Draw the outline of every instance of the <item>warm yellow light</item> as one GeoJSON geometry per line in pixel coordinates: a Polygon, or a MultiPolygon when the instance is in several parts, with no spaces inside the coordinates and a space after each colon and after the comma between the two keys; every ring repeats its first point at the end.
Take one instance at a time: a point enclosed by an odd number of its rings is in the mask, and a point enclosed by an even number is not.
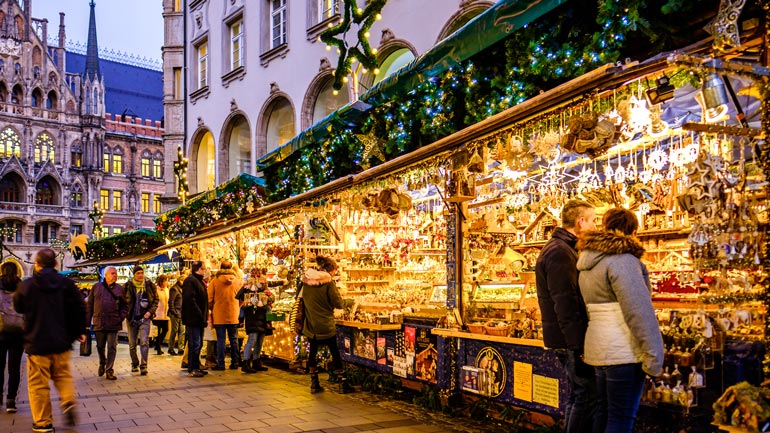
{"type": "Polygon", "coordinates": [[[380,71],[378,68],[375,68],[373,72],[374,75],[378,75],[380,71]]]}
{"type": "Polygon", "coordinates": [[[363,12],[363,9],[359,7],[358,9],[357,7],[357,11],[359,14],[363,12]]]}
{"type": "Polygon", "coordinates": [[[373,54],[375,54],[379,51],[378,50],[377,48],[372,48],[372,50],[371,50],[373,54]]]}
{"type": "Polygon", "coordinates": [[[362,74],[365,74],[369,71],[365,68],[362,69],[362,74]]]}
{"type": "MultiPolygon", "coordinates": [[[[333,26],[333,25],[332,23],[328,23],[327,27],[330,28],[334,27],[333,26]]],[[[319,37],[320,39],[320,36],[319,37]]]]}
{"type": "Polygon", "coordinates": [[[365,32],[364,37],[368,39],[370,36],[370,32],[366,31],[368,32],[365,32]]]}
{"type": "Polygon", "coordinates": [[[344,76],[342,79],[342,80],[344,83],[348,83],[349,80],[347,76],[344,76]]]}
{"type": "Polygon", "coordinates": [[[379,21],[380,20],[382,19],[382,15],[378,13],[378,14],[375,15],[375,19],[379,21]]]}
{"type": "Polygon", "coordinates": [[[331,46],[327,45],[326,45],[325,49],[327,50],[325,51],[329,51],[331,50],[331,46]]]}
{"type": "Polygon", "coordinates": [[[336,96],[340,93],[339,92],[338,90],[333,90],[333,95],[336,96]]]}

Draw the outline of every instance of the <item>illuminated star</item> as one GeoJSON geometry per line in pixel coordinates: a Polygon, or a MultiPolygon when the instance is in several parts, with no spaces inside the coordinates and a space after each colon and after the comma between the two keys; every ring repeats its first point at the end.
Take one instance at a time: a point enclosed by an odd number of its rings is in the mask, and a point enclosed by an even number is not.
{"type": "Polygon", "coordinates": [[[365,135],[363,134],[355,134],[359,141],[365,146],[362,155],[362,166],[366,168],[370,157],[374,157],[383,162],[387,160],[382,148],[382,141],[378,137],[374,135],[373,131],[370,131],[370,133],[365,135]]]}
{"type": "Polygon", "coordinates": [[[320,34],[320,40],[329,45],[336,46],[339,50],[339,57],[334,76],[333,88],[339,90],[342,86],[343,78],[350,73],[352,61],[356,59],[366,68],[373,71],[378,67],[375,55],[368,40],[368,33],[374,21],[380,18],[380,13],[387,0],[368,0],[364,9],[360,9],[357,4],[357,0],[343,0],[343,17],[338,25],[330,27],[320,34]],[[352,24],[356,24],[360,27],[357,32],[357,41],[355,45],[349,46],[346,40],[347,33],[351,28],[352,24]]]}

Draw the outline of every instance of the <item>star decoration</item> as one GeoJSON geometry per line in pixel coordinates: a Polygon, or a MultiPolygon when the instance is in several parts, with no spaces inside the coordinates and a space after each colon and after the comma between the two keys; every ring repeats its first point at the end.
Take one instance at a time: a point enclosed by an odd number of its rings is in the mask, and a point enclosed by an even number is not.
{"type": "Polygon", "coordinates": [[[351,66],[354,59],[359,61],[364,68],[374,71],[377,67],[376,57],[368,40],[369,31],[374,21],[381,18],[380,13],[387,0],[368,0],[364,9],[359,8],[356,0],[343,0],[343,17],[338,25],[330,27],[320,34],[320,40],[330,46],[336,46],[340,52],[337,67],[334,74],[333,88],[338,91],[342,86],[344,77],[350,74],[351,66]],[[354,46],[350,47],[344,37],[351,28],[353,23],[359,25],[357,36],[358,40],[354,46]]]}
{"type": "Polygon", "coordinates": [[[713,45],[714,49],[722,52],[727,52],[741,47],[740,43],[738,23],[742,8],[743,8],[747,0],[721,0],[719,10],[717,16],[706,26],[705,30],[714,37],[713,45]]]}
{"type": "Polygon", "coordinates": [[[364,146],[364,148],[361,159],[362,160],[361,164],[363,168],[368,168],[369,164],[369,158],[374,157],[383,162],[387,160],[382,148],[382,140],[374,135],[373,131],[370,131],[370,133],[365,135],[363,134],[354,134],[357,138],[364,146]]]}
{"type": "Polygon", "coordinates": [[[76,235],[72,232],[70,235],[70,241],[68,246],[68,250],[74,255],[79,248],[84,258],[86,255],[87,249],[86,245],[89,239],[88,235],[84,234],[80,234],[76,235]]]}

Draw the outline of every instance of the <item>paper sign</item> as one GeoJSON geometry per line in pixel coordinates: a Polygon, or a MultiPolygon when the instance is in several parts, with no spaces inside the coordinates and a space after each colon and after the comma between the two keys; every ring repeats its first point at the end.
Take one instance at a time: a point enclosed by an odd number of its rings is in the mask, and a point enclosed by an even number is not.
{"type": "Polygon", "coordinates": [[[532,401],[533,388],[532,377],[532,364],[514,361],[513,368],[513,394],[514,398],[529,402],[532,401]]]}
{"type": "Polygon", "coordinates": [[[559,406],[559,390],[558,379],[537,375],[532,375],[533,380],[532,397],[532,401],[542,404],[558,408],[559,406]]]}
{"type": "Polygon", "coordinates": [[[400,357],[396,356],[393,360],[393,374],[397,376],[403,377],[407,377],[407,372],[408,366],[406,357],[400,357]]]}

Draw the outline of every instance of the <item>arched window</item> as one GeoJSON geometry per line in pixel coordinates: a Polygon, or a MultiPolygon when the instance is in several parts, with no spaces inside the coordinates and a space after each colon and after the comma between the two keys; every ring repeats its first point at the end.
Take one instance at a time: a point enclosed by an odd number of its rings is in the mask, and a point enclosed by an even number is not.
{"type": "Polygon", "coordinates": [[[52,240],[57,238],[57,234],[59,225],[53,222],[38,222],[35,226],[34,242],[40,244],[48,244],[52,240]]]}
{"type": "Polygon", "coordinates": [[[151,177],[151,154],[146,149],[141,156],[141,177],[151,177]]]}
{"type": "MultiPolygon", "coordinates": [[[[8,90],[5,83],[4,82],[0,82],[0,103],[4,103],[7,102],[8,94],[8,90]]],[[[0,70],[1,72],[1,67],[0,70]]]]}
{"type": "Polygon", "coordinates": [[[71,167],[78,168],[82,167],[82,151],[79,145],[73,145],[71,149],[71,167]]]}
{"type": "Polygon", "coordinates": [[[24,185],[24,181],[17,173],[13,172],[5,175],[0,181],[0,202],[21,203],[25,202],[24,185]]]}
{"type": "Polygon", "coordinates": [[[91,106],[91,93],[90,88],[87,88],[86,91],[85,100],[85,104],[86,114],[90,114],[91,106]]]}
{"type": "Polygon", "coordinates": [[[196,179],[196,188],[195,192],[199,193],[208,190],[213,189],[216,185],[216,147],[213,136],[210,131],[206,131],[201,137],[197,149],[197,156],[195,160],[196,179]]]}
{"type": "Polygon", "coordinates": [[[225,128],[226,134],[225,139],[227,144],[223,148],[228,149],[228,179],[233,179],[241,173],[255,174],[251,168],[251,134],[249,126],[245,117],[241,115],[238,115],[233,117],[225,128]]]}
{"type": "Polygon", "coordinates": [[[58,99],[57,95],[55,91],[51,90],[48,94],[47,96],[46,103],[46,109],[51,110],[56,110],[58,107],[58,99]]]}
{"type": "Polygon", "coordinates": [[[313,110],[312,124],[316,123],[339,108],[343,106],[349,102],[349,96],[345,86],[336,96],[333,87],[333,80],[330,76],[319,92],[313,110]]]}
{"type": "Polygon", "coordinates": [[[70,204],[71,207],[79,208],[83,208],[84,199],[82,187],[76,183],[73,187],[71,191],[70,204]]]}
{"type": "Polygon", "coordinates": [[[268,116],[266,132],[266,153],[273,151],[294,137],[295,133],[294,115],[292,107],[289,101],[285,98],[277,98],[274,102],[268,116]]]}
{"type": "Polygon", "coordinates": [[[95,88],[93,94],[93,114],[98,115],[99,113],[99,104],[98,106],[99,100],[99,93],[98,89],[95,88]]]}
{"type": "Polygon", "coordinates": [[[36,79],[40,78],[40,70],[39,66],[34,66],[33,69],[33,78],[36,79]]]}
{"type": "Polygon", "coordinates": [[[55,72],[50,72],[48,78],[49,86],[55,87],[57,85],[58,81],[57,76],[55,72]]]}
{"type": "Polygon", "coordinates": [[[374,80],[374,85],[395,72],[405,65],[414,60],[415,56],[408,48],[402,48],[394,51],[386,57],[379,67],[380,71],[376,76],[374,80]]]}
{"type": "Polygon", "coordinates": [[[5,220],[0,222],[0,228],[13,230],[13,233],[2,237],[6,243],[22,243],[23,223],[15,220],[5,220]]]}
{"type": "Polygon", "coordinates": [[[39,135],[36,139],[34,149],[34,162],[39,163],[44,162],[49,160],[54,163],[55,149],[54,143],[52,139],[48,134],[44,132],[39,135]]]}
{"type": "Polygon", "coordinates": [[[16,84],[13,88],[11,99],[11,103],[16,104],[22,104],[23,100],[23,96],[24,92],[21,86],[22,85],[16,84]]]}
{"type": "Polygon", "coordinates": [[[41,107],[42,99],[42,92],[39,88],[35,88],[32,93],[31,96],[31,105],[34,107],[41,107]]]}
{"type": "Polygon", "coordinates": [[[46,176],[36,184],[36,189],[35,204],[52,205],[58,204],[57,196],[56,192],[57,192],[56,184],[50,176],[46,176]]]}
{"type": "MultiPolygon", "coordinates": [[[[0,59],[0,72],[4,71],[4,60],[0,59]]],[[[0,18],[0,22],[2,22],[2,18],[0,18]]]]}
{"type": "Polygon", "coordinates": [[[9,128],[5,128],[0,134],[0,156],[5,157],[10,157],[14,155],[17,157],[20,157],[20,139],[17,133],[13,129],[9,128]]]}

